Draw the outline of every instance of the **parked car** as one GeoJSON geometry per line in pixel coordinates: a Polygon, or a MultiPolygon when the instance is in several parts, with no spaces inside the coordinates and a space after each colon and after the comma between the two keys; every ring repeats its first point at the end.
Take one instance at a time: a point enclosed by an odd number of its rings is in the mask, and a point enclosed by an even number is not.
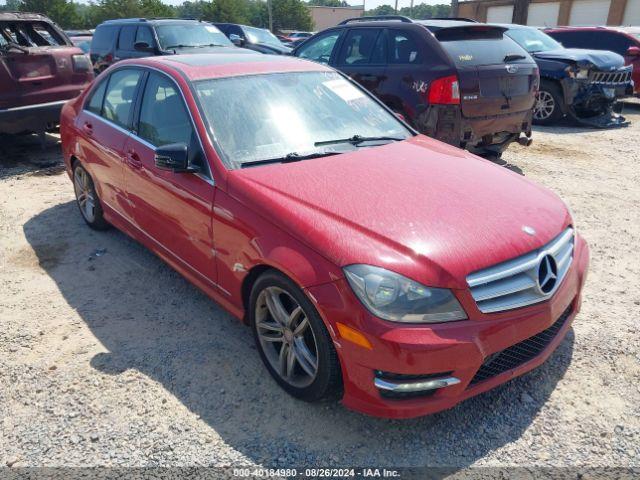
{"type": "Polygon", "coordinates": [[[292,32],[284,36],[284,42],[292,42],[301,40],[305,40],[313,36],[313,32],[307,32],[300,31],[296,32],[292,32]]]}
{"type": "Polygon", "coordinates": [[[91,42],[91,37],[83,36],[73,36],[69,38],[73,45],[81,49],[85,54],[89,54],[90,50],[91,42]]]}
{"type": "Polygon", "coordinates": [[[539,366],[561,342],[579,309],[589,256],[587,244],[576,231],[568,209],[557,196],[528,179],[464,151],[416,133],[370,93],[329,67],[286,56],[273,63],[260,56],[196,54],[128,60],[115,65],[98,77],[90,90],[64,107],[61,130],[63,155],[82,217],[94,230],[115,226],[144,244],[233,314],[251,325],[259,354],[276,382],[293,396],[309,401],[341,395],[344,405],[368,414],[389,417],[414,417],[447,408],[539,366]]]}
{"type": "Polygon", "coordinates": [[[236,46],[252,50],[266,54],[278,54],[285,55],[291,53],[291,48],[286,46],[274,35],[268,30],[250,26],[228,23],[214,23],[236,46]]]}
{"type": "Polygon", "coordinates": [[[422,133],[482,155],[499,156],[513,140],[529,145],[531,133],[531,114],[538,85],[538,69],[531,57],[511,39],[503,35],[504,28],[469,22],[452,20],[413,21],[403,16],[381,16],[345,20],[339,25],[319,33],[294,50],[293,55],[333,66],[348,75],[370,91],[422,133]]]}
{"type": "Polygon", "coordinates": [[[640,27],[559,27],[552,29],[546,29],[545,32],[567,48],[578,48],[596,50],[606,50],[614,52],[624,57],[625,64],[633,67],[632,76],[634,83],[634,92],[636,96],[640,96],[640,27]]]}
{"type": "Polygon", "coordinates": [[[0,12],[0,133],[13,134],[31,132],[42,133],[58,124],[62,107],[66,101],[77,96],[93,80],[93,75],[88,57],[78,48],[73,46],[63,32],[48,17],[38,14],[0,12]]]}
{"type": "Polygon", "coordinates": [[[252,53],[245,50],[239,50],[212,24],[196,20],[174,19],[156,19],[135,18],[105,21],[97,27],[91,43],[90,56],[95,71],[99,73],[115,62],[130,58],[140,58],[149,56],[170,55],[195,52],[218,53],[252,53]]]}
{"type": "Polygon", "coordinates": [[[612,112],[616,101],[633,93],[633,83],[631,77],[632,67],[624,65],[624,59],[616,53],[596,50],[568,49],[537,28],[518,25],[502,25],[509,30],[505,33],[528,51],[536,61],[540,69],[541,82],[537,100],[534,110],[534,122],[544,125],[555,123],[566,116],[585,125],[597,127],[607,127],[625,124],[625,118],[612,112]]]}

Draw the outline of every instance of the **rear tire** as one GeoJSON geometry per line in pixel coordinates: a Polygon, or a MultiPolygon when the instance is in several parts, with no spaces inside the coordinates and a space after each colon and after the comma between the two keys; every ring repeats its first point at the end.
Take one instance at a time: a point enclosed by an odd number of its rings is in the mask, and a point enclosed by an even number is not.
{"type": "Polygon", "coordinates": [[[558,122],[563,117],[564,105],[563,97],[560,87],[556,84],[547,80],[542,80],[533,110],[533,123],[540,125],[550,125],[558,122]]]}
{"type": "Polygon", "coordinates": [[[83,218],[89,227],[96,230],[105,230],[110,227],[109,223],[104,219],[102,206],[92,179],[89,174],[79,162],[74,166],[73,173],[73,179],[76,202],[83,218]]]}
{"type": "Polygon", "coordinates": [[[276,271],[268,271],[259,277],[252,288],[249,304],[249,318],[257,348],[264,364],[271,375],[282,388],[291,395],[299,399],[310,402],[339,397],[342,391],[341,371],[336,351],[331,338],[322,320],[314,306],[304,293],[291,279],[276,271]]]}

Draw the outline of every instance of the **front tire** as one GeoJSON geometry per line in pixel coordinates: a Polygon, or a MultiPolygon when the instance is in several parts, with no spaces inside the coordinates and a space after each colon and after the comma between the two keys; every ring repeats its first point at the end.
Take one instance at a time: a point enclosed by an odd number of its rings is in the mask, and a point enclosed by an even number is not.
{"type": "Polygon", "coordinates": [[[542,80],[533,110],[533,123],[540,125],[550,125],[558,122],[563,116],[563,108],[564,106],[562,93],[559,86],[547,80],[542,80]]]}
{"type": "Polygon", "coordinates": [[[311,402],[336,397],[341,393],[341,378],[339,361],[331,338],[323,322],[314,306],[301,289],[291,280],[279,272],[269,271],[260,276],[252,288],[249,304],[249,317],[256,344],[262,360],[270,374],[283,389],[293,396],[302,400],[311,402]]]}
{"type": "Polygon", "coordinates": [[[92,179],[89,174],[80,163],[77,163],[73,171],[73,176],[74,190],[78,207],[82,216],[85,221],[92,229],[99,230],[105,230],[110,227],[109,223],[104,219],[102,207],[92,179]]]}

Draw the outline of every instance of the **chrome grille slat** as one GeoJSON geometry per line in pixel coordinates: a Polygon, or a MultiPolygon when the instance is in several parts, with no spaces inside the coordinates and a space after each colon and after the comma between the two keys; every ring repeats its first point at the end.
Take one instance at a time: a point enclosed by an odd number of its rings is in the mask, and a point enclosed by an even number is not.
{"type": "Polygon", "coordinates": [[[572,228],[568,228],[550,242],[539,249],[521,256],[467,275],[467,281],[474,299],[480,311],[484,313],[490,313],[514,309],[544,301],[553,295],[564,279],[569,269],[573,257],[574,241],[574,232],[572,228]],[[557,277],[552,289],[545,293],[538,283],[538,278],[540,263],[547,255],[551,256],[556,265],[557,277]]]}
{"type": "Polygon", "coordinates": [[[632,66],[627,66],[612,72],[591,71],[589,75],[589,79],[591,83],[613,85],[619,85],[628,83],[631,79],[632,66]]]}

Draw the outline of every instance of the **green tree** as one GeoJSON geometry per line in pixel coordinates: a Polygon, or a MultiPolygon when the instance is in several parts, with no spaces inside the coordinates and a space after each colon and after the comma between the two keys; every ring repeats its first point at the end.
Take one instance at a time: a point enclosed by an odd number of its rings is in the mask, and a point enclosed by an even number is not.
{"type": "Polygon", "coordinates": [[[191,1],[188,0],[176,7],[177,15],[179,17],[187,18],[204,19],[207,9],[210,8],[211,2],[206,2],[201,0],[191,1]]]}
{"type": "Polygon", "coordinates": [[[141,0],[141,8],[143,13],[145,17],[175,17],[177,12],[175,8],[164,3],[160,0],[141,0]]]}
{"type": "Polygon", "coordinates": [[[390,5],[381,5],[371,10],[369,10],[365,12],[365,16],[373,16],[388,15],[392,15],[396,14],[394,7],[390,5]]]}
{"type": "Polygon", "coordinates": [[[64,0],[22,0],[13,4],[13,6],[17,6],[19,11],[39,13],[47,16],[57,23],[63,28],[75,28],[79,26],[81,22],[80,18],[77,14],[74,4],[70,1],[64,0]]]}
{"type": "Polygon", "coordinates": [[[205,19],[220,22],[239,23],[243,24],[249,22],[249,13],[248,2],[241,0],[213,0],[205,9],[205,19]]]}
{"type": "Polygon", "coordinates": [[[273,26],[274,31],[285,29],[300,30],[312,30],[314,26],[310,12],[305,3],[300,0],[272,0],[273,26]]]}
{"type": "Polygon", "coordinates": [[[340,7],[346,7],[350,5],[345,1],[343,0],[310,0],[306,3],[311,6],[317,6],[340,7]]]}

